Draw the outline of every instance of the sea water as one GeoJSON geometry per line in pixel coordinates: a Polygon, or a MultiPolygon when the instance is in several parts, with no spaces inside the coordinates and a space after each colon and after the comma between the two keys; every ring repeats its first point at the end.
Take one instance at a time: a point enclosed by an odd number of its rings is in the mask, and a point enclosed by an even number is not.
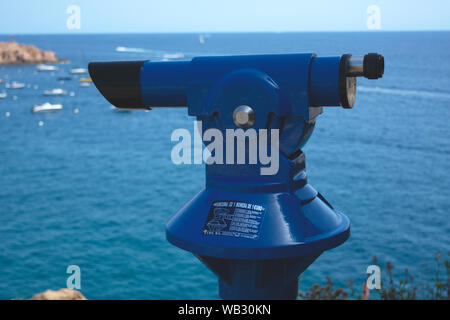
{"type": "MultiPolygon", "coordinates": [[[[79,86],[78,80],[82,75],[61,82],[57,78],[73,67],[86,67],[89,61],[189,59],[199,55],[314,52],[320,55],[363,54],[377,51],[385,56],[386,66],[384,77],[376,82],[360,78],[355,107],[351,110],[327,107],[319,117],[314,133],[305,148],[309,181],[334,207],[347,215],[352,222],[350,239],[341,246],[324,253],[301,277],[300,289],[305,290],[314,283],[324,284],[326,276],[330,276],[336,286],[345,286],[348,279],[353,279],[358,292],[365,280],[367,267],[375,254],[383,272],[385,261],[391,261],[399,275],[405,267],[414,275],[430,281],[434,253],[450,251],[449,241],[450,101],[450,32],[375,33],[168,34],[64,35],[15,36],[16,41],[55,51],[59,57],[69,59],[71,63],[59,65],[60,71],[38,73],[33,66],[0,66],[0,79],[23,82],[27,86],[21,90],[0,89],[9,93],[6,99],[0,99],[0,299],[23,299],[45,290],[66,287],[68,265],[78,265],[81,269],[81,292],[90,299],[218,299],[216,277],[191,254],[170,245],[165,239],[165,222],[204,186],[204,165],[174,165],[171,161],[171,132],[178,127],[191,130],[194,119],[188,116],[185,109],[163,109],[150,111],[112,112],[109,104],[92,85],[85,88],[79,86]],[[31,107],[48,101],[63,104],[64,110],[53,114],[31,114],[31,107]],[[60,87],[69,93],[64,97],[44,97],[41,91],[60,87]]],[[[8,41],[8,36],[0,36],[0,41],[8,41]]]]}

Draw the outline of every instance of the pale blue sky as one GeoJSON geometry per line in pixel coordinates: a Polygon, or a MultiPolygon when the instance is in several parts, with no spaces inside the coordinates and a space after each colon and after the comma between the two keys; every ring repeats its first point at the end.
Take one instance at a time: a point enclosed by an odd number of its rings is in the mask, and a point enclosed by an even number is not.
{"type": "Polygon", "coordinates": [[[276,0],[115,0],[1,0],[0,9],[0,34],[41,33],[106,33],[129,32],[231,32],[292,31],[367,31],[366,22],[369,16],[366,11],[370,5],[377,5],[381,11],[381,30],[388,31],[444,30],[450,30],[450,0],[368,0],[326,0],[322,1],[276,0]],[[72,4],[81,7],[81,28],[73,30],[67,29],[66,22],[69,16],[66,12],[67,7],[72,4]]]}

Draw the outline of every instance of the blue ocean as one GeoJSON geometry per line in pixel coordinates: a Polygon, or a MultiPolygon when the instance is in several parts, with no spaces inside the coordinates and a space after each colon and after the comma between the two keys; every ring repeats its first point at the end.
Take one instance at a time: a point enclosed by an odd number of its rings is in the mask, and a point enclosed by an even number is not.
{"type": "MultiPolygon", "coordinates": [[[[319,116],[314,133],[304,149],[309,181],[334,207],[347,215],[352,223],[350,239],[341,246],[325,253],[301,275],[300,290],[306,290],[314,283],[324,284],[328,275],[337,286],[344,286],[352,278],[358,291],[366,278],[366,270],[375,254],[381,267],[389,260],[395,267],[394,272],[400,274],[406,267],[417,280],[430,281],[435,253],[449,253],[450,155],[450,32],[367,32],[363,33],[149,34],[69,35],[15,36],[13,40],[56,52],[57,56],[71,61],[53,72],[37,72],[35,66],[0,66],[0,92],[6,91],[7,97],[0,100],[0,299],[26,299],[39,292],[66,287],[68,265],[78,265],[81,269],[81,292],[89,299],[218,299],[216,277],[191,254],[170,245],[165,238],[165,222],[204,186],[205,165],[174,165],[171,160],[171,132],[177,128],[186,128],[193,132],[193,120],[184,109],[161,109],[149,111],[115,112],[94,86],[80,87],[77,75],[71,80],[57,80],[72,67],[86,67],[89,61],[190,59],[200,55],[315,52],[319,55],[363,54],[377,52],[384,55],[386,64],[384,77],[376,82],[359,78],[356,102],[354,109],[328,108],[319,116]],[[63,111],[50,114],[32,114],[31,107],[45,102],[62,103],[63,111]],[[61,87],[69,93],[63,97],[44,97],[42,91],[61,87]],[[13,81],[25,83],[24,89],[6,89],[4,84],[13,81]]],[[[0,37],[0,41],[9,41],[6,35],[0,37]]]]}

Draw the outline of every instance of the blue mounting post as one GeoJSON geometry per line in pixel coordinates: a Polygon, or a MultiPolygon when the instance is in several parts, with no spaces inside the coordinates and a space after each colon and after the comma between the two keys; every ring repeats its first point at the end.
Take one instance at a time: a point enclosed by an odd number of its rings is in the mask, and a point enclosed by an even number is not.
{"type": "MultiPolygon", "coordinates": [[[[223,164],[215,163],[206,165],[206,186],[167,222],[166,235],[169,242],[178,247],[191,252],[219,278],[219,295],[224,299],[296,299],[298,292],[298,277],[320,254],[345,242],[350,235],[350,223],[347,217],[333,208],[307,181],[305,170],[305,157],[301,149],[305,145],[313,130],[317,116],[328,106],[354,107],[356,88],[356,77],[363,76],[370,79],[380,78],[384,71],[384,58],[376,53],[357,58],[349,54],[332,57],[318,57],[314,54],[276,54],[236,56],[199,57],[189,61],[155,62],[146,61],[124,62],[96,62],[89,65],[90,74],[99,91],[116,107],[126,109],[148,109],[162,107],[188,107],[188,114],[202,121],[202,135],[209,129],[217,129],[225,137],[229,129],[245,129],[266,130],[269,154],[278,154],[279,165],[275,171],[260,163],[244,164],[223,164]]],[[[240,151],[232,139],[227,147],[234,152],[233,159],[240,151]]],[[[244,146],[245,159],[252,157],[249,143],[244,146]]]]}

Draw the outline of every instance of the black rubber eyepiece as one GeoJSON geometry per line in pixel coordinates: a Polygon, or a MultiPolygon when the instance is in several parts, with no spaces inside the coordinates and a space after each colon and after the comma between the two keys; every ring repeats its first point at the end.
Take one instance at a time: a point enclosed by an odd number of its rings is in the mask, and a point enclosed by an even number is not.
{"type": "Polygon", "coordinates": [[[366,55],[365,54],[363,63],[364,77],[365,77],[369,79],[377,79],[382,77],[384,72],[384,58],[382,55],[375,53],[370,53],[366,55]]]}

